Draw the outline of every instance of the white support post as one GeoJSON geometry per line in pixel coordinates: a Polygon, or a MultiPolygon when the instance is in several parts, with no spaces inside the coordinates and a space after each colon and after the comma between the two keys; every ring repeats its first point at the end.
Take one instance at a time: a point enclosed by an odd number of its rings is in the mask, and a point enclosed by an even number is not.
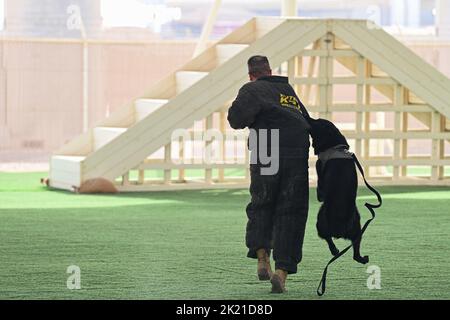
{"type": "MultiPolygon", "coordinates": [[[[300,55],[299,54],[296,58],[295,73],[295,78],[300,77],[300,78],[303,77],[303,57],[300,55]]],[[[304,103],[308,104],[308,102],[304,99],[302,87],[301,85],[296,84],[294,88],[297,93],[297,94],[302,101],[304,103]]]]}
{"type": "Polygon", "coordinates": [[[297,4],[297,0],[282,0],[281,16],[287,17],[292,16],[297,16],[297,12],[298,8],[297,4]]]}
{"type": "Polygon", "coordinates": [[[125,173],[122,177],[122,186],[129,186],[130,184],[130,179],[129,181],[130,176],[128,171],[127,173],[125,173]]]}
{"type": "MultiPolygon", "coordinates": [[[[219,147],[220,149],[220,156],[223,162],[224,164],[225,162],[226,156],[225,151],[226,153],[226,138],[225,140],[226,134],[226,127],[227,115],[225,111],[220,111],[220,116],[219,123],[220,131],[222,135],[224,138],[221,142],[219,147]]],[[[225,175],[224,170],[223,168],[219,168],[218,173],[218,181],[222,183],[225,179],[225,175]]]]}
{"type": "Polygon", "coordinates": [[[201,53],[207,48],[207,44],[213,29],[214,24],[216,21],[218,13],[219,10],[222,2],[222,0],[215,0],[204,26],[198,43],[195,49],[193,57],[195,58],[197,56],[201,53]]]}
{"type": "MultiPolygon", "coordinates": [[[[205,120],[205,131],[207,131],[213,128],[213,114],[210,114],[205,120]]],[[[208,168],[209,169],[205,169],[205,180],[206,184],[211,184],[212,182],[212,169],[208,168]]],[[[213,144],[213,140],[209,141],[206,141],[205,146],[203,146],[207,149],[211,148],[213,144]]]]}
{"type": "MultiPolygon", "coordinates": [[[[408,140],[406,139],[402,139],[401,142],[401,156],[402,160],[407,160],[408,156],[408,140]]],[[[408,123],[408,113],[406,112],[402,112],[402,121],[401,119],[402,125],[401,123],[402,129],[402,133],[407,133],[409,124],[408,123]]],[[[407,177],[407,167],[406,165],[401,167],[400,173],[401,177],[407,177]]],[[[404,92],[404,97],[406,97],[408,93],[404,92]]],[[[408,104],[409,104],[409,100],[405,99],[407,103],[408,104]]]]}
{"type": "Polygon", "coordinates": [[[319,86],[319,107],[320,105],[319,117],[330,120],[331,114],[328,110],[333,102],[332,91],[332,85],[330,84],[330,80],[333,75],[333,62],[329,52],[334,45],[334,39],[333,34],[329,33],[320,40],[320,45],[321,49],[327,50],[328,54],[320,57],[319,70],[319,80],[321,83],[319,86]]]}
{"type": "MultiPolygon", "coordinates": [[[[363,86],[365,75],[365,59],[361,56],[357,56],[357,72],[356,76],[358,80],[356,100],[357,107],[362,107],[364,104],[364,84],[363,86]]],[[[363,133],[363,112],[356,112],[356,128],[357,138],[355,141],[355,151],[358,157],[362,157],[362,141],[361,136],[363,133]]]]}
{"type": "MultiPolygon", "coordinates": [[[[311,79],[314,75],[314,72],[316,64],[318,58],[315,55],[310,57],[309,62],[307,74],[307,77],[311,79]]],[[[304,86],[305,90],[304,91],[304,95],[305,103],[308,104],[316,104],[318,99],[317,98],[318,92],[315,98],[316,101],[313,103],[310,99],[311,87],[313,86],[310,84],[308,84],[304,86]]],[[[316,50],[322,47],[320,41],[315,41],[313,45],[313,46],[312,50],[316,50]]]]}
{"type": "Polygon", "coordinates": [[[330,110],[334,103],[333,90],[333,86],[332,81],[334,74],[334,59],[331,54],[331,51],[334,50],[335,44],[335,36],[330,31],[326,37],[326,46],[327,50],[326,65],[326,71],[327,83],[326,87],[327,103],[327,111],[325,117],[325,119],[332,121],[332,113],[330,110]]]}
{"type": "MultiPolygon", "coordinates": [[[[170,164],[172,159],[171,154],[171,142],[164,147],[164,163],[169,164],[170,164]]],[[[170,169],[166,169],[168,170],[164,170],[164,183],[166,184],[170,184],[171,182],[171,178],[172,170],[170,169]]]]}
{"type": "MultiPolygon", "coordinates": [[[[443,141],[439,139],[434,138],[432,141],[432,152],[431,156],[432,162],[436,163],[437,162],[442,159],[443,151],[443,141]]],[[[434,111],[432,114],[432,119],[431,132],[435,135],[439,134],[442,130],[441,116],[439,112],[434,111]]],[[[443,178],[443,167],[435,164],[433,164],[432,169],[431,179],[435,182],[443,178]]]]}
{"type": "MultiPolygon", "coordinates": [[[[394,136],[395,138],[394,143],[393,158],[394,162],[401,160],[401,141],[398,137],[402,130],[402,113],[397,111],[394,117],[394,136]]],[[[394,107],[400,107],[404,105],[404,89],[400,84],[396,84],[394,91],[394,107]]],[[[398,180],[400,176],[400,166],[396,165],[393,168],[393,181],[398,180]]]]}
{"type": "Polygon", "coordinates": [[[296,57],[292,57],[288,62],[288,71],[287,69],[288,77],[289,81],[292,87],[293,86],[295,88],[294,80],[296,76],[296,57]]]}
{"type": "Polygon", "coordinates": [[[87,132],[89,128],[89,51],[87,35],[85,27],[82,17],[80,13],[79,20],[80,24],[79,26],[81,34],[82,40],[82,93],[83,113],[82,111],[83,119],[82,127],[83,129],[83,133],[87,132]]]}
{"type": "MultiPolygon", "coordinates": [[[[371,116],[370,112],[366,111],[363,116],[363,130],[366,135],[370,132],[370,128],[371,116]]],[[[364,140],[364,145],[363,156],[366,160],[370,158],[370,138],[366,136],[364,140]]],[[[365,84],[365,90],[364,105],[371,105],[371,92],[372,86],[365,84]]],[[[365,68],[365,78],[372,78],[372,63],[366,59],[365,68]]],[[[369,178],[371,174],[369,166],[365,166],[364,169],[369,178]]]]}
{"type": "MultiPolygon", "coordinates": [[[[179,146],[179,159],[180,163],[184,164],[185,162],[185,142],[183,138],[179,138],[178,144],[179,146]]],[[[179,169],[179,173],[178,178],[179,182],[185,182],[185,170],[183,169],[179,169]]]]}
{"type": "Polygon", "coordinates": [[[145,183],[145,170],[141,169],[139,170],[138,171],[138,184],[142,185],[143,184],[145,183]]]}
{"type": "Polygon", "coordinates": [[[88,70],[89,66],[89,53],[88,44],[86,40],[87,39],[83,39],[83,132],[87,132],[89,128],[89,74],[88,70]]]}

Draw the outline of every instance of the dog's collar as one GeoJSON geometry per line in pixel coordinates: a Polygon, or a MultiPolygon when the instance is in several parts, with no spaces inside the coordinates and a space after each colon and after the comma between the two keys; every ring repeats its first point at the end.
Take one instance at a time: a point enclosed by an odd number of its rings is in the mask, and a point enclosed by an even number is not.
{"type": "Polygon", "coordinates": [[[353,159],[353,153],[349,151],[348,146],[346,145],[338,145],[333,147],[332,147],[320,153],[319,153],[318,157],[321,162],[322,162],[322,166],[326,166],[325,165],[328,160],[335,159],[353,159]]]}

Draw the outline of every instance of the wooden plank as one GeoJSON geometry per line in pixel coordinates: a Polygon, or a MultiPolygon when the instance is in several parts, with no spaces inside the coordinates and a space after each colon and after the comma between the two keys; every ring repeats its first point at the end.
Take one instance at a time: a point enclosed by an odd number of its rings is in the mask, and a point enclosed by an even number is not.
{"type": "Polygon", "coordinates": [[[94,133],[94,151],[98,150],[99,149],[110,142],[117,137],[125,132],[126,132],[127,128],[104,127],[103,127],[97,127],[93,129],[94,133]]]}
{"type": "Polygon", "coordinates": [[[372,157],[368,159],[363,158],[358,160],[365,163],[363,165],[372,166],[412,166],[442,166],[450,164],[449,160],[442,159],[432,160],[428,157],[419,158],[397,159],[393,159],[389,157],[385,159],[377,159],[372,157]]]}
{"type": "MultiPolygon", "coordinates": [[[[317,57],[313,55],[310,59],[308,67],[307,76],[308,78],[313,79],[314,79],[314,72],[317,61],[317,57]]],[[[304,88],[304,93],[303,95],[306,103],[308,104],[310,103],[310,99],[311,85],[306,85],[304,88]]],[[[313,43],[313,50],[320,48],[321,45],[319,40],[318,40],[313,43]]],[[[294,83],[296,83],[296,79],[294,79],[294,83]]],[[[319,71],[319,76],[320,74],[320,69],[319,71]]],[[[322,59],[322,58],[323,57],[319,58],[322,59]]],[[[328,50],[323,50],[326,51],[328,50]]]]}
{"type": "Polygon", "coordinates": [[[237,44],[218,44],[214,47],[216,48],[217,58],[219,64],[222,64],[237,54],[241,51],[249,47],[247,46],[249,45],[237,44]]]}
{"type": "MultiPolygon", "coordinates": [[[[330,81],[334,75],[334,63],[333,59],[329,53],[325,60],[326,65],[326,69],[327,83],[326,87],[327,103],[326,102],[327,107],[327,111],[325,115],[325,119],[332,120],[332,114],[328,108],[333,105],[334,101],[333,90],[333,85],[330,81]]],[[[326,47],[328,52],[332,51],[335,46],[335,37],[333,33],[332,34],[330,29],[326,36],[326,47]]]]}
{"type": "Polygon", "coordinates": [[[75,138],[64,145],[59,149],[52,154],[55,155],[78,156],[86,156],[92,152],[94,143],[93,142],[93,131],[92,129],[87,132],[75,138]]]}
{"type": "Polygon", "coordinates": [[[196,59],[196,56],[186,64],[183,68],[184,71],[195,71],[208,72],[216,68],[219,64],[219,58],[218,54],[217,45],[213,45],[208,48],[202,52],[202,59],[196,59]]]}
{"type": "MultiPolygon", "coordinates": [[[[185,143],[184,139],[180,138],[179,139],[178,143],[179,147],[179,158],[181,162],[181,163],[185,163],[185,143]]],[[[184,168],[180,168],[179,170],[179,174],[178,178],[180,182],[184,181],[185,179],[185,172],[184,168]]]]}
{"type": "Polygon", "coordinates": [[[140,98],[155,99],[162,99],[169,100],[176,96],[176,73],[173,73],[158,82],[148,91],[140,98]]]}
{"type": "MultiPolygon", "coordinates": [[[[408,125],[409,127],[408,120],[408,113],[402,112],[404,113],[401,113],[402,120],[401,121],[402,125],[401,126],[402,134],[405,134],[405,138],[401,139],[400,150],[401,148],[401,159],[407,159],[408,156],[407,152],[408,146],[408,135],[406,134],[408,131],[408,125]]],[[[400,168],[400,176],[402,177],[406,177],[407,175],[407,166],[405,165],[400,168]]],[[[403,98],[404,100],[404,95],[403,98]]]]}
{"type": "Polygon", "coordinates": [[[130,179],[129,172],[128,172],[123,175],[122,176],[122,183],[121,181],[122,186],[128,186],[130,183],[130,179]]]}
{"type": "MultiPolygon", "coordinates": [[[[172,145],[170,142],[169,144],[165,145],[164,150],[164,159],[165,163],[167,163],[171,164],[172,162],[172,155],[171,151],[172,145]]],[[[169,184],[171,182],[172,176],[172,171],[169,167],[169,169],[164,170],[164,182],[165,184],[169,184]]]]}
{"type": "MultiPolygon", "coordinates": [[[[389,104],[375,104],[365,105],[364,103],[360,104],[353,104],[340,103],[331,105],[328,109],[333,112],[410,112],[423,113],[432,112],[433,110],[430,106],[424,105],[402,105],[398,106],[389,104]]],[[[315,109],[322,109],[326,106],[318,106],[312,106],[310,109],[315,111],[315,109]]]]}
{"type": "Polygon", "coordinates": [[[176,90],[177,94],[182,93],[180,92],[184,91],[209,74],[207,72],[189,71],[178,71],[176,74],[177,89],[176,90]]]}
{"type": "Polygon", "coordinates": [[[67,188],[63,188],[68,190],[73,191],[73,187],[79,187],[82,183],[81,179],[80,172],[69,172],[56,169],[53,169],[50,174],[49,177],[50,186],[56,188],[57,184],[61,184],[62,183],[67,184],[67,188]]]}
{"type": "Polygon", "coordinates": [[[102,121],[95,125],[95,127],[117,127],[128,128],[134,125],[136,121],[136,110],[133,103],[132,105],[127,106],[119,109],[108,117],[102,121]]]}
{"type": "Polygon", "coordinates": [[[444,92],[448,91],[448,88],[450,84],[450,80],[442,73],[419,56],[397,39],[388,33],[383,28],[375,29],[367,29],[365,25],[361,23],[355,23],[355,28],[352,28],[352,30],[358,29],[363,31],[365,39],[376,45],[378,44],[382,44],[382,46],[378,47],[379,51],[383,51],[386,57],[389,57],[390,61],[394,62],[398,62],[402,63],[398,67],[408,64],[407,70],[413,72],[411,73],[421,75],[421,78],[426,77],[431,81],[429,84],[432,89],[435,85],[444,92]],[[377,40],[372,42],[372,39],[377,40]]]}
{"type": "MultiPolygon", "coordinates": [[[[395,94],[394,103],[395,106],[400,106],[404,104],[404,98],[405,94],[402,85],[396,85],[394,90],[395,94]]],[[[394,145],[393,156],[395,161],[401,160],[401,143],[400,139],[394,139],[394,145]]],[[[400,110],[397,112],[395,112],[394,121],[394,134],[397,135],[401,133],[401,114],[400,110]]],[[[400,177],[400,166],[396,165],[393,168],[393,175],[394,181],[400,177]]]]}
{"type": "MultiPolygon", "coordinates": [[[[121,150],[121,146],[119,149],[119,144],[113,143],[110,144],[116,146],[109,148],[110,157],[115,157],[115,153],[122,157],[121,151],[125,151],[134,156],[131,150],[130,144],[134,144],[136,141],[139,146],[139,151],[150,146],[151,148],[155,148],[157,143],[164,143],[167,139],[167,134],[164,130],[165,127],[187,126],[189,121],[197,120],[209,112],[214,112],[217,108],[214,104],[216,102],[218,103],[238,87],[239,84],[229,84],[233,81],[242,81],[245,77],[240,78],[236,76],[232,79],[228,79],[226,75],[228,71],[228,75],[232,74],[231,69],[235,73],[239,73],[241,69],[244,69],[236,63],[229,63],[227,66],[226,71],[221,72],[216,72],[215,77],[209,77],[219,82],[220,77],[231,81],[225,85],[225,91],[221,92],[214,91],[212,94],[208,92],[211,104],[211,106],[207,106],[202,99],[196,97],[195,96],[203,93],[199,91],[200,86],[194,86],[188,90],[190,95],[184,95],[183,99],[179,98],[176,102],[168,106],[171,110],[170,111],[159,112],[152,121],[147,121],[146,130],[142,124],[132,128],[136,133],[127,135],[127,139],[118,139],[123,140],[120,144],[127,150],[121,150]],[[166,126],[163,122],[167,119],[167,115],[180,110],[180,105],[187,109],[195,108],[189,116],[185,118],[180,117],[172,121],[170,125],[166,126]],[[148,129],[157,134],[152,136],[150,133],[145,134],[148,129]],[[183,103],[190,104],[189,108],[183,103]],[[154,140],[151,142],[144,142],[146,141],[150,141],[149,138],[154,140]],[[159,131],[153,128],[158,127],[159,131]]],[[[283,47],[286,51],[282,53],[276,53],[269,44],[273,45],[282,38],[275,35],[274,31],[270,31],[265,39],[261,39],[256,45],[258,48],[254,47],[245,49],[246,56],[252,52],[258,52],[265,47],[269,53],[272,49],[273,61],[280,62],[287,60],[291,57],[295,57],[295,54],[302,50],[301,47],[303,44],[300,40],[305,40],[289,30],[296,29],[292,27],[295,24],[300,24],[299,21],[290,20],[288,24],[282,23],[277,31],[281,34],[281,30],[289,36],[282,40],[291,40],[293,44],[289,46],[283,47]],[[290,24],[292,28],[287,27],[290,24]],[[295,42],[295,41],[300,42],[300,44],[295,42]]],[[[321,100],[326,102],[321,105],[326,107],[324,115],[325,118],[329,117],[330,112],[335,110],[332,101],[332,96],[330,90],[333,82],[332,71],[332,58],[336,51],[342,51],[340,50],[335,50],[328,45],[325,56],[321,51],[317,54],[327,59],[325,64],[326,72],[327,70],[325,79],[331,79],[322,84],[328,88],[326,92],[318,92],[325,95],[321,96],[321,100]]],[[[393,97],[393,90],[389,91],[388,84],[397,83],[395,81],[383,78],[378,79],[374,78],[364,79],[357,77],[357,83],[362,83],[366,85],[382,85],[379,87],[388,92],[389,96],[393,97]],[[387,84],[382,81],[387,81],[387,84]]],[[[303,30],[309,30],[304,33],[310,37],[311,41],[315,41],[314,37],[319,38],[324,29],[320,30],[319,25],[320,24],[324,23],[320,21],[312,23],[312,21],[308,21],[307,23],[301,22],[303,30]],[[317,23],[316,27],[307,28],[306,25],[317,23]],[[314,32],[314,28],[318,29],[320,31],[314,32]]],[[[403,137],[409,136],[416,137],[416,138],[425,133],[421,132],[414,132],[410,133],[404,132],[399,134],[395,133],[396,141],[400,141],[405,140],[405,145],[400,146],[402,157],[404,152],[407,139],[403,137]]],[[[170,76],[168,77],[166,82],[158,87],[162,95],[169,95],[174,86],[170,76]]],[[[102,172],[97,167],[97,165],[104,165],[100,162],[96,164],[91,162],[91,157],[89,157],[87,163],[83,165],[83,168],[91,168],[95,174],[102,172]]],[[[442,135],[442,133],[433,131],[431,136],[427,134],[427,137],[443,143],[440,139],[448,139],[446,135],[442,135]]],[[[99,159],[105,160],[110,168],[109,170],[119,172],[119,169],[112,169],[115,161],[110,161],[105,152],[99,159]]],[[[109,123],[122,123],[128,117],[113,115],[117,118],[108,119],[109,123]]],[[[336,54],[337,57],[349,57],[358,56],[358,54],[351,50],[341,50],[344,51],[348,51],[348,53],[336,54]]],[[[197,68],[206,68],[205,65],[199,64],[197,60],[188,64],[194,71],[198,71],[197,68]]],[[[272,26],[260,24],[265,20],[259,20],[259,30],[262,32],[266,32],[272,28],[272,26]]],[[[417,108],[413,110],[416,106],[406,106],[417,113],[430,107],[424,106],[417,106],[417,108]]],[[[217,58],[215,54],[208,53],[203,58],[213,63],[212,61],[217,58]]],[[[364,109],[364,105],[368,105],[371,104],[366,102],[362,103],[357,103],[362,112],[370,112],[373,110],[364,109]]],[[[214,82],[209,82],[203,81],[202,89],[207,86],[209,88],[214,87],[214,82]]],[[[370,135],[370,138],[376,138],[386,134],[383,132],[374,132],[375,136],[370,135]]],[[[241,54],[236,57],[231,59],[230,62],[241,60],[245,55],[241,54]]],[[[398,115],[399,111],[397,110],[402,106],[397,104],[394,108],[398,115]]],[[[346,78],[348,79],[336,80],[337,81],[353,81],[353,78],[346,78]]],[[[121,171],[130,169],[122,165],[121,171]]],[[[396,115],[396,127],[398,127],[398,118],[396,115]]],[[[127,162],[127,166],[131,165],[132,161],[131,160],[127,162]]],[[[358,115],[357,117],[357,122],[362,120],[358,115]]],[[[281,50],[282,45],[274,48],[281,50]]],[[[253,32],[254,33],[256,26],[254,21],[253,32]]],[[[361,95],[361,89],[358,89],[358,95],[361,95]]],[[[431,125],[431,117],[429,120],[425,120],[431,125]]],[[[439,144],[437,148],[433,147],[433,151],[439,149],[439,144]]],[[[97,154],[96,157],[92,157],[92,159],[97,159],[97,154]]],[[[319,81],[324,81],[321,77],[319,81]]],[[[152,88],[153,92],[157,92],[152,88]]],[[[361,137],[361,133],[357,136],[361,137]]],[[[317,50],[322,51],[322,48],[317,50]]],[[[278,22],[272,22],[275,24],[278,22]]],[[[402,116],[406,114],[405,112],[402,116]]],[[[214,70],[218,71],[222,70],[214,70]]]]}
{"type": "Polygon", "coordinates": [[[278,17],[256,17],[255,20],[255,30],[257,38],[261,38],[263,37],[281,24],[281,23],[286,22],[298,23],[298,21],[291,21],[278,17]]]}
{"type": "Polygon", "coordinates": [[[139,121],[143,119],[152,113],[159,108],[165,105],[168,101],[169,100],[153,99],[137,99],[135,103],[136,121],[139,121]]]}
{"type": "Polygon", "coordinates": [[[169,163],[147,162],[140,164],[137,168],[140,170],[158,170],[156,169],[166,170],[173,169],[171,170],[184,169],[240,169],[244,169],[248,167],[248,165],[245,161],[241,160],[244,164],[238,163],[214,163],[210,164],[200,163],[199,164],[191,163],[175,164],[169,163]]]}
{"type": "Polygon", "coordinates": [[[376,78],[372,77],[360,79],[356,77],[346,76],[344,77],[338,77],[324,78],[320,77],[316,78],[308,77],[297,77],[293,79],[292,83],[302,85],[308,84],[309,85],[322,85],[326,84],[339,85],[353,84],[356,85],[360,84],[375,85],[394,85],[398,83],[390,78],[376,78]]]}
{"type": "Polygon", "coordinates": [[[296,65],[297,61],[296,57],[293,57],[288,60],[288,78],[291,85],[293,85],[293,80],[297,77],[296,73],[297,67],[296,65]]]}
{"type": "MultiPolygon", "coordinates": [[[[318,104],[324,107],[322,109],[319,113],[319,118],[327,119],[328,113],[329,104],[328,87],[327,82],[328,84],[328,55],[319,57],[319,66],[318,77],[325,80],[325,82],[320,84],[318,88],[318,104]]],[[[328,51],[329,49],[327,43],[328,39],[326,34],[320,40],[315,42],[319,48],[328,51]]],[[[308,96],[309,99],[309,93],[308,96]]]]}
{"type": "MultiPolygon", "coordinates": [[[[370,112],[367,111],[363,113],[363,133],[358,136],[363,139],[363,157],[369,160],[370,156],[370,140],[373,136],[370,128],[370,122],[371,118],[370,116],[370,112]]],[[[369,105],[371,104],[371,93],[372,87],[369,85],[364,85],[364,104],[369,105]]],[[[372,64],[369,60],[365,59],[364,62],[364,77],[367,78],[372,76],[372,64]]],[[[364,170],[369,179],[371,177],[370,170],[368,166],[364,166],[364,170]]]]}
{"type": "Polygon", "coordinates": [[[305,99],[310,96],[310,90],[312,85],[326,85],[328,82],[327,78],[319,77],[307,76],[309,77],[296,77],[291,80],[291,84],[296,85],[305,85],[305,88],[306,87],[304,91],[305,101],[309,101],[305,99]]]}
{"type": "Polygon", "coordinates": [[[138,184],[144,184],[145,182],[145,171],[143,170],[138,170],[138,184]]]}
{"type": "Polygon", "coordinates": [[[66,156],[56,155],[51,157],[50,161],[50,165],[53,170],[61,171],[71,173],[75,173],[80,174],[81,170],[82,169],[80,169],[85,158],[84,156],[66,156]]]}
{"type": "Polygon", "coordinates": [[[219,43],[224,44],[250,44],[256,40],[256,18],[255,18],[250,19],[250,20],[220,41],[219,43]]]}
{"type": "MultiPolygon", "coordinates": [[[[207,131],[213,128],[213,116],[212,114],[205,118],[205,130],[207,131]]],[[[211,184],[212,182],[212,170],[211,168],[207,168],[206,170],[205,168],[205,181],[207,184],[211,184]]],[[[211,140],[209,141],[207,141],[205,146],[207,149],[212,148],[213,141],[211,140]]]]}
{"type": "MultiPolygon", "coordinates": [[[[359,137],[363,131],[363,111],[367,111],[364,107],[364,86],[362,83],[358,85],[357,84],[356,103],[355,109],[356,113],[356,119],[355,127],[356,133],[359,137]]],[[[356,75],[358,79],[365,79],[365,65],[366,61],[362,56],[358,56],[356,63],[357,63],[356,68],[356,75]]],[[[358,157],[363,157],[362,150],[362,138],[356,138],[355,141],[355,151],[358,157]]],[[[332,110],[338,106],[332,105],[332,110]]]]}
{"type": "Polygon", "coordinates": [[[355,57],[359,56],[359,54],[352,50],[344,50],[346,49],[340,50],[332,50],[328,51],[323,49],[306,49],[308,50],[304,50],[301,52],[301,56],[306,57],[315,57],[328,56],[328,55],[332,57],[355,57]]]}
{"type": "Polygon", "coordinates": [[[447,102],[450,101],[450,94],[448,90],[450,86],[450,80],[432,68],[403,45],[392,37],[383,31],[377,30],[370,30],[356,23],[336,22],[334,26],[336,34],[347,42],[357,51],[372,61],[387,72],[403,85],[407,87],[423,100],[430,104],[440,112],[450,118],[450,107],[447,102]]]}
{"type": "MultiPolygon", "coordinates": [[[[443,140],[437,139],[432,139],[432,151],[431,158],[433,163],[432,168],[432,172],[431,176],[432,180],[437,181],[444,177],[444,166],[435,165],[436,161],[441,160],[444,153],[443,146],[444,148],[443,140]]],[[[441,119],[441,115],[436,111],[432,113],[432,123],[431,130],[433,134],[437,134],[443,131],[441,119]]]]}
{"type": "MultiPolygon", "coordinates": [[[[393,100],[393,91],[391,86],[377,85],[373,87],[375,87],[377,91],[384,95],[389,99],[393,100]]],[[[411,114],[413,116],[417,119],[423,123],[428,126],[430,126],[430,123],[431,119],[429,118],[425,118],[422,113],[412,111],[411,114]]],[[[356,73],[356,68],[354,64],[349,63],[348,59],[342,57],[338,57],[337,60],[344,66],[350,70],[356,73]]],[[[374,65],[372,69],[374,69],[378,70],[380,69],[375,66],[374,65]]],[[[405,101],[406,104],[409,101],[405,101]]],[[[410,111],[408,110],[404,110],[408,112],[410,111]]]]}
{"type": "Polygon", "coordinates": [[[419,140],[422,139],[438,139],[443,140],[450,139],[450,133],[434,133],[427,131],[413,131],[396,133],[391,130],[387,129],[385,130],[372,130],[358,134],[354,131],[342,130],[342,132],[347,138],[352,139],[360,138],[369,140],[370,139],[404,139],[402,140],[415,139],[419,140]]]}
{"type": "MultiPolygon", "coordinates": [[[[223,136],[226,136],[226,128],[227,116],[225,112],[221,111],[219,114],[219,129],[223,136]]],[[[220,155],[221,159],[225,162],[226,148],[226,142],[224,138],[223,140],[220,144],[219,149],[220,147],[220,155]]],[[[219,182],[223,182],[225,179],[224,169],[223,168],[219,168],[218,173],[218,178],[219,182]]]]}

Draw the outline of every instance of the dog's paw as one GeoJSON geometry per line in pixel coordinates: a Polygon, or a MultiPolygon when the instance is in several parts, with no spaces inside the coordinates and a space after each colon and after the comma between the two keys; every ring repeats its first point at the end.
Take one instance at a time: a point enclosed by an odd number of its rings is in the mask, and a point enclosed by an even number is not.
{"type": "Polygon", "coordinates": [[[358,256],[360,257],[354,257],[354,260],[358,262],[359,263],[363,264],[367,264],[369,261],[369,257],[367,256],[363,256],[365,257],[358,256]]]}
{"type": "Polygon", "coordinates": [[[331,249],[330,250],[332,255],[335,256],[339,255],[340,252],[339,249],[335,248],[331,249]]]}

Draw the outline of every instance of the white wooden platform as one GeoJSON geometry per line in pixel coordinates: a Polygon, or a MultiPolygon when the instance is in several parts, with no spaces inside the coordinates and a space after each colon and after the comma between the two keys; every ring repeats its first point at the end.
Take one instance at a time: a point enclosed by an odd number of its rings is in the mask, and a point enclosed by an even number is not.
{"type": "Polygon", "coordinates": [[[228,142],[206,141],[202,148],[216,148],[223,160],[213,164],[199,163],[179,165],[174,160],[189,160],[192,145],[198,142],[198,133],[212,128],[225,135],[231,131],[226,120],[227,108],[239,89],[248,79],[246,62],[249,57],[256,54],[265,54],[270,60],[272,67],[288,77],[304,103],[313,115],[333,120],[341,114],[352,114],[355,118],[352,128],[344,130],[374,184],[407,185],[450,185],[444,168],[450,168],[450,158],[444,145],[450,140],[450,80],[424,61],[382,29],[368,27],[368,22],[363,20],[326,20],[291,18],[254,18],[161,81],[136,101],[122,108],[87,133],[75,139],[55,152],[51,162],[50,182],[53,187],[70,190],[87,179],[101,177],[114,181],[120,176],[119,190],[124,191],[138,191],[241,187],[248,186],[249,174],[245,163],[225,165],[227,155],[246,142],[241,139],[232,147],[228,142]],[[431,144],[431,152],[419,158],[407,151],[412,139],[427,141],[431,144]],[[351,86],[354,90],[354,101],[338,101],[339,86],[351,86]],[[415,166],[428,167],[430,175],[426,178],[416,177],[408,171],[415,166]],[[172,141],[172,133],[178,129],[188,129],[188,141],[172,141]],[[373,123],[374,116],[378,119],[380,115],[392,115],[394,124],[390,129],[381,122],[373,123]],[[388,139],[393,153],[382,157],[372,154],[372,150],[382,151],[388,139]],[[157,170],[161,173],[158,181],[147,179],[147,172],[157,170]],[[410,126],[410,119],[415,119],[426,128],[418,131],[410,126]],[[240,180],[234,179],[228,170],[240,170],[240,180]],[[337,74],[337,66],[348,71],[345,76],[337,74]],[[201,178],[191,173],[194,169],[203,173],[201,178]],[[137,180],[130,179],[132,171],[137,173],[137,180]],[[377,101],[376,95],[383,97],[383,102],[377,101]]]}

